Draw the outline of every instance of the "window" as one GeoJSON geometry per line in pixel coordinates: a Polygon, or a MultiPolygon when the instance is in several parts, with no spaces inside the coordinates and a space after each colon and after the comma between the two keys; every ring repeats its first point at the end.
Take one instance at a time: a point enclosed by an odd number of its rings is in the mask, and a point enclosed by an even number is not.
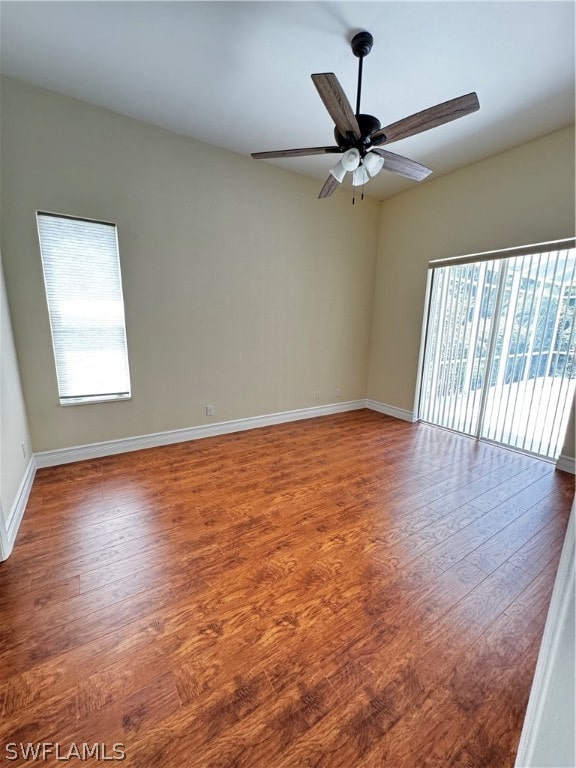
{"type": "Polygon", "coordinates": [[[37,219],[40,247],[55,359],[60,405],[68,405],[129,398],[131,396],[122,288],[116,226],[112,224],[41,212],[37,212],[37,219]]]}

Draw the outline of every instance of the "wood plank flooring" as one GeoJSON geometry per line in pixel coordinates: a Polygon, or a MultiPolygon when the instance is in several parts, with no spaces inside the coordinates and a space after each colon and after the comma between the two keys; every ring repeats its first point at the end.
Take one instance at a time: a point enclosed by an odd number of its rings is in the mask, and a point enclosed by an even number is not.
{"type": "MultiPolygon", "coordinates": [[[[126,765],[142,768],[297,768],[308,765],[329,768],[507,768],[513,765],[574,489],[573,476],[554,470],[551,464],[422,424],[407,424],[370,411],[358,411],[38,471],[13,555],[0,566],[0,764],[6,758],[6,743],[59,743],[59,754],[47,754],[43,765],[57,765],[73,744],[103,744],[107,757],[121,743],[126,765]]],[[[21,758],[10,765],[31,764],[21,758]]]]}

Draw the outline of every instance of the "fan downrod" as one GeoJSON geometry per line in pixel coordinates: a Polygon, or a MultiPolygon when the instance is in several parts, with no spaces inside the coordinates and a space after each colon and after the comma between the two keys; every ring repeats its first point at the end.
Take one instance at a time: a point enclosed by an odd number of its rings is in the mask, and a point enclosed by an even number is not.
{"type": "MultiPolygon", "coordinates": [[[[373,45],[373,37],[368,31],[362,31],[353,36],[351,43],[351,47],[354,55],[359,58],[358,69],[357,94],[355,112],[358,120],[361,115],[361,96],[362,84],[363,62],[364,57],[370,53],[373,45]]],[[[363,143],[366,144],[366,137],[380,126],[379,122],[371,116],[367,115],[362,117],[369,118],[364,120],[365,126],[360,125],[363,143]],[[378,123],[377,127],[373,127],[375,123],[378,123]]],[[[336,134],[336,138],[339,144],[338,137],[336,134]]]]}

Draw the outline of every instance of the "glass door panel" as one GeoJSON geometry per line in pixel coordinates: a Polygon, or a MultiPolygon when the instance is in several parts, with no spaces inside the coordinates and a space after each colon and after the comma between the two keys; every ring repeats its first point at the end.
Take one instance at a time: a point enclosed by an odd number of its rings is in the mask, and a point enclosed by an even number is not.
{"type": "Polygon", "coordinates": [[[467,263],[434,269],[432,274],[428,320],[423,364],[419,415],[422,420],[488,440],[554,459],[559,454],[576,385],[576,253],[574,248],[511,258],[467,263]]]}

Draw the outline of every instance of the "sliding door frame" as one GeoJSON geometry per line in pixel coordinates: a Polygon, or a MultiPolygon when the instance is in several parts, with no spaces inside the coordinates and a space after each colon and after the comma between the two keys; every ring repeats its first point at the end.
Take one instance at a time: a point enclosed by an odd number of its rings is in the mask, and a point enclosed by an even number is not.
{"type": "MultiPolygon", "coordinates": [[[[470,431],[458,432],[474,439],[501,445],[508,444],[483,435],[489,394],[498,340],[497,332],[503,305],[510,260],[517,257],[572,250],[576,247],[576,238],[568,238],[559,240],[499,250],[429,261],[418,365],[414,410],[421,420],[424,392],[425,373],[424,368],[426,360],[431,329],[430,324],[433,308],[432,298],[435,285],[436,269],[490,261],[496,262],[502,261],[502,267],[499,271],[495,303],[492,321],[495,325],[491,328],[485,369],[482,384],[477,422],[474,430],[472,420],[470,424],[470,431]]],[[[544,455],[527,449],[509,445],[511,449],[546,459],[544,455]]],[[[526,360],[527,364],[531,365],[532,340],[526,360]]],[[[522,314],[524,315],[526,296],[525,292],[522,302],[522,314]]],[[[503,372],[497,375],[506,377],[506,364],[504,364],[503,372]]],[[[514,354],[514,371],[518,354],[517,348],[514,354]]],[[[458,431],[455,427],[439,425],[443,428],[458,431]]],[[[516,306],[516,296],[509,306],[516,306]]],[[[502,343],[502,355],[507,346],[502,343]]],[[[576,325],[575,320],[572,330],[572,336],[576,325]]],[[[538,298],[538,313],[541,302],[538,298]]],[[[554,424],[558,416],[554,415],[554,424]]],[[[531,312],[534,302],[532,297],[531,312]]],[[[511,289],[512,296],[515,285],[511,289]]],[[[499,368],[503,367],[501,360],[499,368]]]]}

